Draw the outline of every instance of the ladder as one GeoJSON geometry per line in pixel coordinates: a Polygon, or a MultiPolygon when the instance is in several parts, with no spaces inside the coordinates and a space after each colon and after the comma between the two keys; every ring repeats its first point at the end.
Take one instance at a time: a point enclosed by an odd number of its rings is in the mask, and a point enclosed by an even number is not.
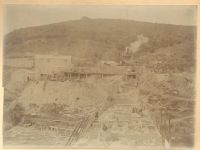
{"type": "Polygon", "coordinates": [[[73,144],[72,143],[76,142],[79,138],[81,134],[84,130],[87,125],[89,118],[90,117],[84,117],[82,121],[76,126],[68,140],[66,144],[67,145],[69,146],[73,144]]]}

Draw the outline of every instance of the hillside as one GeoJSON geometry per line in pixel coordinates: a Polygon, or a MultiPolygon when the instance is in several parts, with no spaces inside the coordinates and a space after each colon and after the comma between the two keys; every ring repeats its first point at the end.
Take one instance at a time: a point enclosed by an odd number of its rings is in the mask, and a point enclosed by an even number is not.
{"type": "MultiPolygon", "coordinates": [[[[182,43],[186,41],[194,42],[194,33],[197,28],[190,26],[182,26],[176,25],[158,24],[152,23],[140,22],[129,20],[99,19],[88,19],[84,18],[80,20],[69,21],[42,26],[25,28],[13,31],[5,36],[5,41],[4,50],[6,56],[19,56],[34,54],[39,54],[56,53],[68,55],[89,59],[93,61],[97,61],[101,59],[107,60],[109,59],[117,61],[120,61],[122,51],[133,42],[137,40],[137,36],[141,34],[149,39],[148,43],[144,45],[140,48],[141,53],[137,54],[137,57],[142,55],[147,52],[154,53],[158,49],[167,47],[182,43]]],[[[187,49],[188,52],[194,51],[194,49],[187,49]]]]}

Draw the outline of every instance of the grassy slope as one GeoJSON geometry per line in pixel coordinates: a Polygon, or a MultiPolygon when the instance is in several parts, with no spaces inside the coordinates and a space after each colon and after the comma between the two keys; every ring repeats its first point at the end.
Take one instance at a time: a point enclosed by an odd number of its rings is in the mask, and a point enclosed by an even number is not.
{"type": "MultiPolygon", "coordinates": [[[[92,60],[107,59],[111,59],[119,61],[121,52],[132,42],[136,40],[137,35],[142,34],[149,38],[149,43],[140,49],[144,51],[152,52],[160,48],[174,45],[185,41],[186,40],[193,41],[194,37],[193,36],[195,29],[194,27],[181,26],[169,25],[157,24],[141,22],[120,20],[104,19],[91,19],[85,20],[83,19],[81,20],[70,21],[53,24],[42,26],[26,28],[17,30],[10,33],[5,37],[5,44],[4,49],[6,55],[23,55],[27,52],[30,52],[43,54],[51,52],[54,53],[58,53],[80,57],[87,58],[92,58],[92,60]]],[[[141,56],[140,52],[138,55],[141,56]]]]}

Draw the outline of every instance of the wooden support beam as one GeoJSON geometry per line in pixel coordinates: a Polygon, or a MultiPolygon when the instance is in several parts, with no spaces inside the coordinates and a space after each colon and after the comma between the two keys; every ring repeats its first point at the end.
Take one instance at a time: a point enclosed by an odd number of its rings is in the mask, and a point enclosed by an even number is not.
{"type": "Polygon", "coordinates": [[[80,73],[78,73],[78,79],[80,79],[80,73]]]}
{"type": "Polygon", "coordinates": [[[71,75],[72,77],[71,72],[69,75],[69,79],[71,79],[71,75]]]}

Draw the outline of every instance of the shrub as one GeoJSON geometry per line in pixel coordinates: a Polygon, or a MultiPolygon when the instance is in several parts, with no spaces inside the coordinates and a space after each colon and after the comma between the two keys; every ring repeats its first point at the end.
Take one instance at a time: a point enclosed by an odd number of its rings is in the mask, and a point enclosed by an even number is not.
{"type": "Polygon", "coordinates": [[[9,110],[8,115],[8,117],[11,119],[9,119],[12,125],[15,126],[20,123],[23,117],[25,109],[24,108],[21,104],[17,103],[14,107],[9,110]]]}

